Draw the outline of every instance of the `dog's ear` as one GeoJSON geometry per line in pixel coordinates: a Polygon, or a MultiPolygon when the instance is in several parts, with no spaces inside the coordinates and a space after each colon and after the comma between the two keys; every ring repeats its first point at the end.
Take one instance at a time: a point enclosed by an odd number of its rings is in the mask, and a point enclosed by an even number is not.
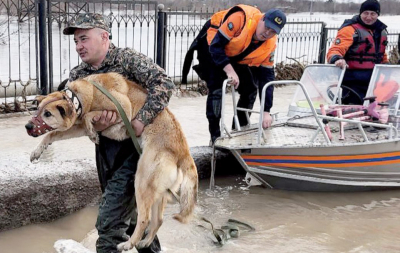
{"type": "Polygon", "coordinates": [[[33,99],[32,104],[34,104],[39,105],[44,98],[45,98],[47,97],[43,95],[39,95],[37,96],[36,96],[34,100],[33,99]]]}
{"type": "Polygon", "coordinates": [[[60,114],[63,118],[66,116],[66,112],[64,108],[62,107],[64,106],[58,105],[56,107],[58,110],[60,114]]]}
{"type": "Polygon", "coordinates": [[[57,89],[59,91],[63,91],[61,90],[65,89],[66,86],[69,81],[69,79],[66,79],[62,81],[59,85],[57,89]]]}
{"type": "Polygon", "coordinates": [[[68,106],[65,107],[61,105],[57,105],[56,107],[59,111],[61,116],[64,118],[66,116],[71,116],[72,112],[71,108],[68,106]]]}

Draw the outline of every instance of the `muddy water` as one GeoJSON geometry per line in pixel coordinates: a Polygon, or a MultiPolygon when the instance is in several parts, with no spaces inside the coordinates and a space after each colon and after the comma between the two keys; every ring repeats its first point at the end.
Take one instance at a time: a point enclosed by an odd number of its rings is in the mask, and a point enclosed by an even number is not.
{"type": "Polygon", "coordinates": [[[0,233],[0,253],[40,253],[45,252],[47,253],[54,252],[53,243],[61,238],[70,238],[78,241],[82,240],[93,227],[96,220],[97,211],[98,207],[87,207],[73,214],[50,223],[47,223],[30,225],[0,233]]]}
{"type": "MultiPolygon", "coordinates": [[[[168,206],[165,215],[165,221],[159,232],[159,236],[163,247],[164,252],[184,253],[229,252],[235,253],[262,252],[400,252],[400,243],[398,239],[400,235],[400,191],[395,191],[360,193],[305,193],[270,190],[258,187],[248,188],[240,177],[217,178],[217,187],[214,191],[207,190],[208,182],[201,182],[199,205],[196,210],[197,215],[206,217],[213,222],[216,227],[224,225],[229,217],[247,222],[256,228],[256,232],[247,232],[243,230],[239,238],[230,240],[222,247],[214,246],[211,230],[197,226],[202,225],[208,228],[209,224],[195,220],[185,226],[172,219],[172,214],[179,210],[177,204],[168,206]]],[[[97,211],[97,207],[88,207],[72,215],[48,224],[30,225],[22,228],[0,233],[0,252],[4,253],[27,252],[34,253],[53,252],[52,245],[57,239],[68,238],[80,241],[93,228],[97,211]]],[[[94,249],[93,241],[87,247],[94,249]]]]}
{"type": "MultiPolygon", "coordinates": [[[[399,236],[400,220],[400,191],[365,193],[339,194],[327,193],[301,193],[270,190],[256,187],[248,189],[240,178],[226,178],[218,180],[219,188],[213,191],[203,190],[200,196],[200,213],[220,226],[224,224],[228,218],[234,218],[245,221],[255,226],[256,231],[249,233],[243,232],[239,239],[229,241],[223,248],[216,248],[210,241],[211,233],[191,224],[188,229],[181,226],[175,226],[173,222],[165,223],[172,226],[164,226],[161,231],[169,233],[164,244],[171,252],[292,252],[400,252],[399,236]]],[[[163,239],[162,232],[159,237],[163,239]]]]}
{"type": "MultiPolygon", "coordinates": [[[[208,181],[201,181],[199,197],[199,205],[196,210],[197,215],[207,217],[218,227],[223,226],[229,217],[250,223],[256,228],[255,232],[242,232],[239,239],[229,240],[225,246],[217,247],[213,244],[211,231],[198,226],[200,224],[207,227],[209,225],[195,220],[187,225],[182,225],[171,219],[173,213],[179,210],[175,203],[167,208],[164,223],[159,232],[164,252],[184,253],[195,252],[362,252],[400,252],[400,191],[367,192],[363,193],[312,193],[271,190],[258,187],[247,188],[241,177],[232,176],[227,178],[218,178],[216,182],[217,186],[213,191],[208,190],[208,181]]],[[[0,253],[31,253],[54,252],[52,245],[57,239],[68,238],[81,241],[94,227],[98,207],[88,207],[78,212],[51,223],[31,225],[0,233],[0,253]]],[[[5,164],[8,168],[26,166],[30,151],[39,140],[25,136],[23,126],[29,117],[17,117],[19,118],[0,119],[0,154],[1,168],[5,164]]],[[[208,145],[207,125],[204,108],[205,97],[198,98],[174,98],[171,102],[171,109],[180,121],[188,139],[190,146],[208,145]]],[[[84,138],[56,143],[50,146],[43,159],[48,161],[87,158],[94,159],[93,143],[84,138]]],[[[277,89],[278,95],[275,96],[275,108],[286,108],[291,99],[286,93],[292,89],[277,89]]],[[[93,242],[87,247],[93,247],[93,242]]]]}

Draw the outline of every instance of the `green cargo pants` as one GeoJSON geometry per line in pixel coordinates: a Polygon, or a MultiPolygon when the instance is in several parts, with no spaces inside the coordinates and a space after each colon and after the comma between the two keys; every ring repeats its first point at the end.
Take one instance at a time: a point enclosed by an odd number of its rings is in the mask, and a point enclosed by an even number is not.
{"type": "MultiPolygon", "coordinates": [[[[101,188],[103,193],[101,202],[99,208],[99,212],[96,227],[98,231],[99,237],[96,243],[96,248],[98,253],[112,253],[117,252],[117,245],[122,242],[126,241],[133,232],[135,227],[137,214],[135,210],[136,204],[134,196],[134,179],[137,167],[139,156],[135,149],[131,139],[120,142],[100,136],[100,143],[96,147],[96,161],[101,188]]],[[[161,248],[157,235],[151,245],[147,248],[140,249],[138,253],[147,253],[160,252],[161,248]]]]}

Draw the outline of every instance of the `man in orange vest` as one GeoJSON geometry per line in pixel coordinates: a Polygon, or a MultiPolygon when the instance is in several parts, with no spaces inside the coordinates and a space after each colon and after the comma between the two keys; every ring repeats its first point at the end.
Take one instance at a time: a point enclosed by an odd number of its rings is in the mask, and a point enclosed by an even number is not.
{"type": "Polygon", "coordinates": [[[374,0],[367,0],[361,4],[359,15],[355,15],[352,19],[345,20],[338,32],[337,36],[327,55],[328,62],[336,65],[342,68],[348,66],[342,84],[343,92],[341,101],[345,104],[362,104],[367,91],[372,72],[375,64],[388,63],[388,59],[385,51],[387,44],[387,26],[381,22],[378,18],[380,14],[380,5],[378,1],[374,0]]]}
{"type": "MultiPolygon", "coordinates": [[[[271,9],[264,14],[254,7],[240,4],[229,9],[215,13],[205,25],[191,46],[185,60],[182,83],[186,83],[186,77],[192,58],[193,50],[198,50],[199,65],[193,67],[201,79],[206,81],[209,92],[207,100],[206,114],[209,122],[209,130],[212,142],[220,136],[221,102],[222,96],[222,84],[225,79],[230,78],[231,83],[240,95],[238,107],[251,109],[254,104],[258,88],[261,98],[261,91],[265,84],[274,80],[274,53],[277,41],[277,36],[286,23],[286,15],[278,9],[271,9]]],[[[273,86],[266,90],[266,97],[263,127],[268,128],[272,123],[272,118],[269,113],[272,106],[273,96],[273,86]]],[[[243,112],[238,112],[239,122],[241,126],[247,125],[247,118],[243,112]]]]}

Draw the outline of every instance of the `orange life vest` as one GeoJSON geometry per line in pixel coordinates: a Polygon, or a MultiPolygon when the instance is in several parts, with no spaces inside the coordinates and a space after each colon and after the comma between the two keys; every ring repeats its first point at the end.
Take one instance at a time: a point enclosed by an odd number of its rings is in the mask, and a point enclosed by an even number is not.
{"type": "Polygon", "coordinates": [[[352,25],[355,30],[355,32],[358,36],[354,37],[354,43],[349,49],[344,57],[345,58],[350,69],[373,69],[375,64],[382,63],[387,43],[387,34],[386,29],[382,31],[377,52],[375,42],[373,36],[370,31],[360,24],[358,23],[352,25]]]}
{"type": "MultiPolygon", "coordinates": [[[[242,30],[238,36],[232,38],[225,47],[225,52],[228,57],[234,57],[245,51],[252,41],[253,34],[255,33],[259,21],[264,15],[256,8],[251,6],[239,4],[229,9],[215,13],[211,18],[211,27],[207,31],[207,39],[208,45],[210,45],[216,34],[219,28],[232,13],[239,11],[243,11],[245,15],[245,21],[242,30]]],[[[273,65],[272,55],[276,48],[277,36],[277,35],[263,42],[263,44],[240,60],[239,63],[251,66],[257,66],[264,65],[267,59],[270,58],[270,62],[266,65],[273,65]]]]}

